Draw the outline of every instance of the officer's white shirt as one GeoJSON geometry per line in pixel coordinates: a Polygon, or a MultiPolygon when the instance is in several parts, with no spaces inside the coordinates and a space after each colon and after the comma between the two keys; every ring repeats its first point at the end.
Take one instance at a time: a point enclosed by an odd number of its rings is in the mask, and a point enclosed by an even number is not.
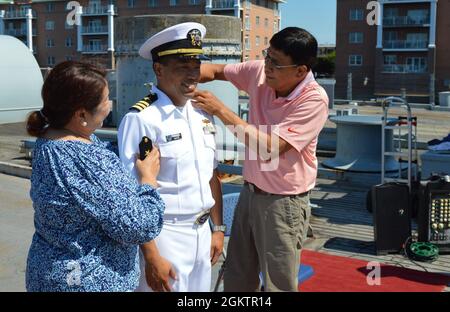
{"type": "Polygon", "coordinates": [[[152,140],[153,144],[158,146],[161,155],[160,172],[157,178],[159,185],[158,191],[166,204],[165,214],[183,215],[196,214],[204,210],[212,208],[215,204],[209,183],[212,177],[213,170],[217,167],[215,152],[216,147],[214,134],[204,128],[208,119],[213,124],[213,118],[204,112],[193,107],[190,100],[186,102],[184,109],[180,111],[164,93],[154,86],[153,91],[159,98],[147,108],[140,112],[129,112],[123,119],[118,130],[118,138],[120,158],[127,169],[136,177],[135,164],[135,156],[139,151],[139,144],[145,135],[152,140]]]}

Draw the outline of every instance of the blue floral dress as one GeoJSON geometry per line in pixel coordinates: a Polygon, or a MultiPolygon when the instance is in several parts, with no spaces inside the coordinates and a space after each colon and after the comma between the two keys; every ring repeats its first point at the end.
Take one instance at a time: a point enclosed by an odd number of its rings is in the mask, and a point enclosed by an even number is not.
{"type": "Polygon", "coordinates": [[[93,135],[92,144],[76,141],[49,140],[37,138],[33,158],[30,194],[35,212],[34,218],[35,230],[27,260],[26,287],[28,291],[133,291],[138,285],[140,273],[138,251],[138,245],[152,240],[160,233],[163,222],[162,216],[165,206],[157,191],[148,185],[140,185],[123,166],[119,158],[108,146],[93,135]]]}

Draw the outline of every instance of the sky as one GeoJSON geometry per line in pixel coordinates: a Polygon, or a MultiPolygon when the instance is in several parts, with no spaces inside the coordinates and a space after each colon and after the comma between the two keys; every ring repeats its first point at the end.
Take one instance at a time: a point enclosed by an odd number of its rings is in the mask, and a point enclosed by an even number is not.
{"type": "Polygon", "coordinates": [[[281,4],[281,28],[292,26],[303,28],[311,32],[316,38],[319,44],[335,44],[336,40],[336,0],[287,0],[287,4],[281,4]]]}

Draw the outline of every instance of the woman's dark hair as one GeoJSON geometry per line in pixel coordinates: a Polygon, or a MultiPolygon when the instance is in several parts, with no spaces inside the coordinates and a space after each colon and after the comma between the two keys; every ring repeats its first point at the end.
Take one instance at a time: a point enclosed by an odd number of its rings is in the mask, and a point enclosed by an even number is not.
{"type": "Polygon", "coordinates": [[[270,41],[270,45],[277,50],[281,51],[292,58],[293,62],[298,65],[305,65],[309,70],[315,65],[318,51],[318,45],[317,41],[313,35],[307,31],[303,29],[295,27],[288,27],[275,34],[270,41]]]}
{"type": "Polygon", "coordinates": [[[42,90],[42,97],[44,104],[42,110],[32,112],[29,116],[27,122],[27,132],[32,136],[39,137],[44,133],[47,127],[51,127],[57,129],[63,128],[71,119],[76,111],[83,108],[91,112],[95,111],[96,107],[101,103],[104,89],[107,86],[106,75],[105,71],[93,65],[86,63],[70,61],[66,61],[59,64],[53,68],[45,80],[42,90]]]}

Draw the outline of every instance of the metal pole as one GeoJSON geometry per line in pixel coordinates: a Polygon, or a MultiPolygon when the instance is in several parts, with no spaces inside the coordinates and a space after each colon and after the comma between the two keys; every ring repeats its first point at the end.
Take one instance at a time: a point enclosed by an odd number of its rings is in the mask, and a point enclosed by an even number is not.
{"type": "Polygon", "coordinates": [[[212,6],[212,0],[206,0],[205,11],[206,14],[209,15],[211,14],[212,6]]]}
{"type": "Polygon", "coordinates": [[[33,42],[32,31],[33,33],[32,24],[32,20],[33,16],[32,13],[32,9],[27,9],[26,17],[27,33],[27,45],[31,53],[33,53],[33,42]]]}
{"type": "Polygon", "coordinates": [[[385,130],[387,119],[389,104],[390,103],[386,100],[385,99],[382,103],[383,114],[382,119],[382,123],[381,132],[382,130],[381,137],[381,184],[383,184],[385,179],[385,134],[385,130]]]}
{"type": "Polygon", "coordinates": [[[433,72],[430,76],[430,103],[432,107],[435,106],[436,101],[435,98],[436,98],[435,93],[435,75],[433,72]]]}
{"type": "Polygon", "coordinates": [[[234,16],[240,18],[240,0],[234,0],[234,16]]]}
{"type": "Polygon", "coordinates": [[[112,4],[108,6],[108,51],[110,59],[110,68],[115,70],[114,52],[115,51],[114,46],[114,4],[113,6],[112,4]]]}
{"type": "Polygon", "coordinates": [[[5,10],[0,10],[0,35],[3,35],[4,33],[4,24],[5,10]]]}
{"type": "Polygon", "coordinates": [[[352,73],[349,73],[348,75],[347,92],[347,100],[351,101],[352,99],[352,73]]]}
{"type": "Polygon", "coordinates": [[[83,8],[84,7],[80,6],[78,8],[77,6],[76,16],[77,34],[77,50],[78,52],[82,52],[83,51],[83,47],[82,28],[82,20],[83,8]]]}

